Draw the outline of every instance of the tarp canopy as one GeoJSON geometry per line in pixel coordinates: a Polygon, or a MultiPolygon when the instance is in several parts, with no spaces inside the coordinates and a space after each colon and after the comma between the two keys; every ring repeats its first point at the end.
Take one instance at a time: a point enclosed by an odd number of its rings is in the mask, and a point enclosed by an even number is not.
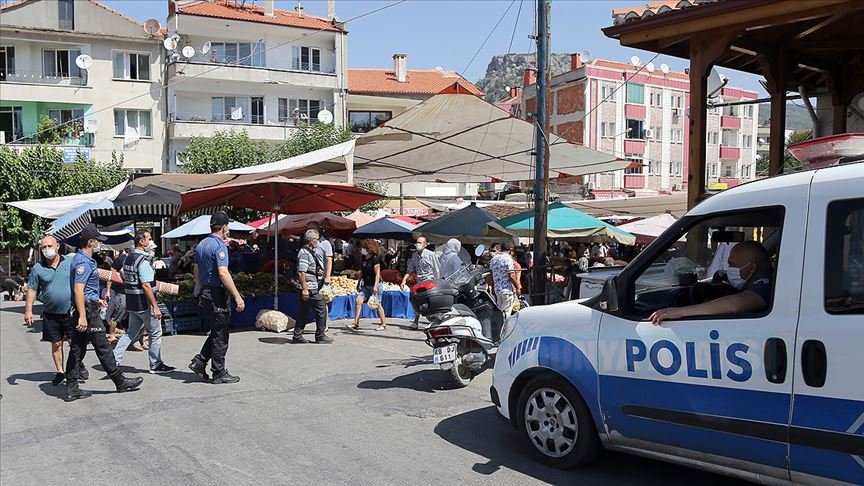
{"type": "Polygon", "coordinates": [[[414,238],[412,232],[417,226],[393,217],[385,217],[376,220],[356,229],[353,234],[353,237],[359,239],[366,239],[377,238],[410,241],[414,238]]]}
{"type": "MultiPolygon", "coordinates": [[[[255,174],[270,172],[277,172],[281,173],[304,168],[313,165],[325,162],[337,165],[341,164],[342,169],[349,173],[353,167],[353,156],[356,140],[352,140],[297,156],[271,163],[263,164],[220,172],[219,174],[230,174],[234,175],[255,174]]],[[[349,177],[348,182],[352,182],[349,177]]]]}
{"type": "MultiPolygon", "coordinates": [[[[607,242],[612,241],[632,246],[637,241],[635,236],[576,209],[569,207],[562,203],[553,203],[548,207],[547,226],[547,237],[558,239],[575,239],[594,242],[607,242]]],[[[534,233],[534,211],[531,210],[490,223],[488,233],[495,234],[502,232],[521,237],[532,237],[534,233]]]]}
{"type": "Polygon", "coordinates": [[[686,193],[677,193],[671,195],[644,197],[638,197],[573,201],[564,202],[569,206],[573,207],[587,214],[598,216],[618,215],[631,217],[651,217],[669,211],[674,217],[679,217],[687,212],[687,200],[686,193]]]}
{"type": "Polygon", "coordinates": [[[20,201],[8,202],[6,204],[26,211],[46,219],[56,219],[86,204],[114,200],[127,185],[127,180],[110,189],[98,192],[75,195],[20,201]]]}
{"type": "MultiPolygon", "coordinates": [[[[507,112],[471,94],[438,94],[418,104],[357,139],[354,155],[354,180],[386,182],[489,182],[493,179],[512,181],[533,179],[535,132],[534,124],[512,116],[507,112]]],[[[623,169],[629,162],[596,150],[569,143],[563,138],[550,134],[550,178],[573,176],[623,169]]],[[[341,181],[349,180],[342,163],[322,162],[284,174],[289,177],[341,181]]]]}
{"type": "MultiPolygon", "coordinates": [[[[319,213],[295,214],[290,215],[280,214],[278,221],[278,228],[280,235],[285,235],[302,236],[304,233],[309,223],[318,223],[320,227],[335,236],[345,239],[350,238],[357,226],[354,221],[334,214],[329,212],[323,212],[319,213]]],[[[260,234],[275,234],[275,225],[271,217],[261,219],[253,223],[264,222],[260,224],[250,224],[250,226],[255,226],[260,234]]]]}
{"type": "Polygon", "coordinates": [[[371,222],[379,218],[376,217],[357,210],[345,217],[355,222],[358,228],[371,222]]]}
{"type": "Polygon", "coordinates": [[[497,219],[489,213],[481,209],[473,203],[462,209],[453,211],[419,227],[413,233],[415,237],[424,236],[430,241],[437,243],[444,243],[451,238],[455,238],[464,244],[487,244],[513,238],[506,234],[489,234],[485,231],[487,223],[495,221],[497,219]]]}
{"type": "MultiPolygon", "coordinates": [[[[162,235],[162,239],[177,239],[190,237],[203,236],[210,233],[210,215],[202,215],[162,235]]],[[[230,221],[228,226],[230,231],[245,232],[250,232],[255,231],[255,228],[245,224],[234,221],[230,221]]]]}
{"type": "Polygon", "coordinates": [[[648,244],[659,236],[673,224],[677,221],[675,217],[668,213],[664,213],[659,215],[617,226],[617,228],[628,232],[637,236],[637,244],[648,244]]]}

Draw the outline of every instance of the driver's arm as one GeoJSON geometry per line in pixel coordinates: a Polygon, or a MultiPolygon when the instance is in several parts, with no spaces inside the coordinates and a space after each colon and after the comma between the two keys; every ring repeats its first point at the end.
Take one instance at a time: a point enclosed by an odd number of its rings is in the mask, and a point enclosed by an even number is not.
{"type": "Polygon", "coordinates": [[[686,317],[716,315],[731,315],[744,313],[757,312],[767,307],[765,300],[755,292],[746,290],[739,293],[722,297],[703,303],[689,306],[660,309],[652,314],[649,320],[656,325],[665,320],[681,319],[686,317]]]}

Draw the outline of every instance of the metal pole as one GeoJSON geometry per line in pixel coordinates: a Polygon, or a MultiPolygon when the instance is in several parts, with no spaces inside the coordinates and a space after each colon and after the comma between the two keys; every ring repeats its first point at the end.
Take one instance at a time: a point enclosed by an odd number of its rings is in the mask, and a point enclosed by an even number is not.
{"type": "Polygon", "coordinates": [[[399,208],[399,213],[400,215],[404,215],[404,196],[403,183],[400,183],[399,186],[400,191],[399,208]]]}
{"type": "Polygon", "coordinates": [[[278,278],[279,268],[278,259],[279,261],[278,247],[279,235],[278,230],[279,212],[274,210],[274,218],[275,220],[274,225],[275,227],[274,252],[274,310],[278,310],[278,301],[279,297],[278,288],[278,278]]]}
{"type": "Polygon", "coordinates": [[[538,70],[536,96],[536,108],[537,112],[535,118],[536,127],[534,199],[534,286],[532,290],[532,303],[541,305],[545,303],[546,291],[546,262],[547,204],[548,165],[549,161],[548,146],[546,142],[548,131],[547,93],[549,85],[549,44],[550,36],[548,18],[551,6],[551,0],[537,0],[537,66],[538,70]]]}

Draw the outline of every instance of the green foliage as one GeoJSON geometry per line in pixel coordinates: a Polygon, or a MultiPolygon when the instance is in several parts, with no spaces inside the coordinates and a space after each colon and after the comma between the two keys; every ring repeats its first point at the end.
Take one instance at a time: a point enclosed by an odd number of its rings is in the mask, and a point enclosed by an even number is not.
{"type": "MultiPolygon", "coordinates": [[[[272,273],[233,273],[232,277],[239,292],[246,298],[273,295],[274,279],[272,273]]],[[[196,301],[193,296],[194,284],[194,279],[191,273],[176,281],[179,287],[179,295],[170,295],[156,294],[159,302],[167,304],[192,303],[196,301]]],[[[296,291],[296,286],[285,276],[279,275],[278,285],[280,294],[296,291]]]]}
{"type": "MultiPolygon", "coordinates": [[[[798,160],[787,150],[784,153],[784,158],[783,173],[797,172],[803,169],[803,164],[798,160]]],[[[812,129],[795,131],[791,133],[785,143],[786,149],[790,145],[807,140],[813,139],[812,129]]],[[[767,176],[769,172],[769,161],[768,157],[761,157],[757,160],[756,169],[756,174],[760,176],[767,176]]]]}
{"type": "MultiPolygon", "coordinates": [[[[386,184],[378,182],[370,182],[366,183],[358,183],[357,185],[369,191],[378,193],[386,196],[386,184]]],[[[369,203],[359,208],[361,211],[368,212],[375,211],[382,208],[386,205],[386,199],[380,199],[369,203]]]]}
{"type": "MultiPolygon", "coordinates": [[[[26,148],[20,155],[7,147],[0,147],[0,203],[13,201],[71,195],[105,190],[118,184],[128,177],[122,166],[122,157],[112,156],[112,161],[107,163],[88,161],[81,157],[73,164],[64,164],[62,152],[49,145],[40,144],[36,146],[26,148]]],[[[28,246],[42,234],[47,226],[46,222],[31,214],[3,204],[0,207],[0,248],[22,248],[28,246]]]]}
{"type": "Polygon", "coordinates": [[[63,140],[63,136],[61,130],[57,121],[51,118],[46,115],[42,115],[37,126],[38,142],[41,144],[47,144],[54,145],[61,144],[63,140]]]}
{"type": "Polygon", "coordinates": [[[299,126],[289,139],[272,151],[270,157],[272,161],[277,161],[307,153],[351,140],[354,136],[348,127],[338,127],[333,124],[323,124],[317,123],[304,126],[299,126]]]}

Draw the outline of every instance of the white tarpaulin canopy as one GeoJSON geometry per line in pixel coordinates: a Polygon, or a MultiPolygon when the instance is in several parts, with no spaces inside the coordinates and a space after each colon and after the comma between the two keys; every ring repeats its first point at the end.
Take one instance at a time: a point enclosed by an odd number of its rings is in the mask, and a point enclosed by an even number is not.
{"type": "MultiPolygon", "coordinates": [[[[341,168],[350,174],[353,166],[353,156],[356,140],[352,140],[290,158],[270,163],[235,169],[219,172],[219,174],[230,174],[234,175],[251,174],[257,174],[267,172],[284,172],[303,168],[324,162],[329,162],[333,164],[341,164],[341,168]]],[[[347,182],[352,183],[350,176],[347,182]]]]}
{"type": "MultiPolygon", "coordinates": [[[[533,124],[517,118],[476,96],[468,94],[440,94],[418,104],[357,139],[354,155],[354,180],[386,182],[489,182],[491,178],[503,180],[530,180],[534,178],[535,128],[533,124]]],[[[550,135],[550,178],[589,174],[626,168],[629,163],[612,155],[570,143],[555,135],[550,135]]],[[[342,164],[326,162],[299,169],[285,176],[296,178],[312,178],[319,180],[346,181],[349,175],[342,164]]]]}
{"type": "Polygon", "coordinates": [[[659,236],[673,224],[678,220],[669,213],[664,213],[659,215],[625,224],[619,225],[618,228],[638,236],[645,236],[655,238],[659,236]]]}
{"type": "Polygon", "coordinates": [[[8,202],[7,204],[26,211],[46,219],[56,219],[86,204],[99,203],[103,201],[113,201],[127,185],[127,180],[105,191],[75,195],[20,201],[8,202]]]}

